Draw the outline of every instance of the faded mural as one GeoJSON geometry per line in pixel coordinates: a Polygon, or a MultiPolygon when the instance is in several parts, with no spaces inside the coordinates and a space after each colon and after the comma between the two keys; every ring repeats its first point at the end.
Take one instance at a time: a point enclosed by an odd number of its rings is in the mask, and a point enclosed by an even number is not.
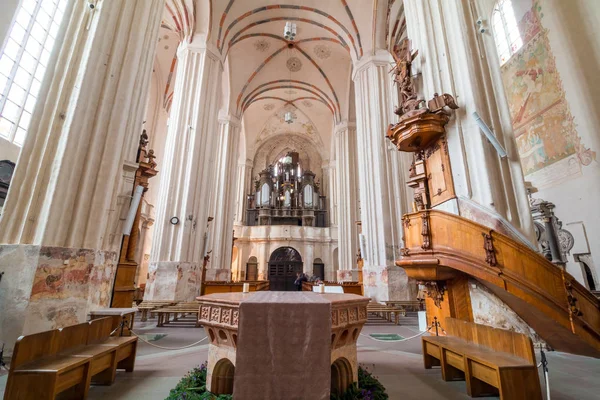
{"type": "Polygon", "coordinates": [[[523,169],[526,179],[531,181],[536,186],[548,186],[554,184],[570,175],[579,174],[581,169],[580,165],[589,165],[595,158],[595,153],[582,144],[562,88],[562,84],[549,43],[547,33],[542,27],[540,19],[543,15],[539,3],[535,2],[531,10],[526,13],[519,23],[519,28],[524,45],[501,69],[503,84],[506,92],[515,135],[523,169]],[[534,173],[553,165],[560,168],[553,168],[552,173],[534,173]]]}

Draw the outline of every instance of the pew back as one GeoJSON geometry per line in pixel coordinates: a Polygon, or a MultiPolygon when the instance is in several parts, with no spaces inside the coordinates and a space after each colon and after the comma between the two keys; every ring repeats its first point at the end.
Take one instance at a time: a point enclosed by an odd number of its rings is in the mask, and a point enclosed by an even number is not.
{"type": "Polygon", "coordinates": [[[113,322],[114,318],[110,317],[106,317],[95,319],[89,322],[89,329],[87,339],[87,344],[94,344],[102,342],[109,337],[113,329],[113,322]]]}
{"type": "Polygon", "coordinates": [[[56,344],[57,330],[52,330],[19,337],[14,347],[12,359],[10,366],[11,371],[22,365],[39,359],[43,357],[55,355],[57,353],[56,344]]]}
{"type": "Polygon", "coordinates": [[[526,335],[520,333],[494,328],[487,326],[470,322],[447,317],[445,321],[445,329],[448,335],[458,337],[466,341],[490,348],[496,351],[501,352],[509,353],[525,359],[534,365],[536,361],[533,345],[531,338],[526,335]]]}
{"type": "Polygon", "coordinates": [[[60,353],[72,348],[83,346],[87,344],[89,328],[89,323],[87,322],[74,325],[65,327],[58,330],[58,334],[56,336],[56,351],[60,353]]]}

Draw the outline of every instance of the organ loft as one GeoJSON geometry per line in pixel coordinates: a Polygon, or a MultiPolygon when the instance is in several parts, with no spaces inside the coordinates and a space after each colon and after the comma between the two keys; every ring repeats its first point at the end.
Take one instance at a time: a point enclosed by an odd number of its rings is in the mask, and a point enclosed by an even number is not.
{"type": "Polygon", "coordinates": [[[0,396],[6,400],[53,399],[362,400],[498,398],[508,400],[597,399],[600,387],[600,279],[600,91],[595,83],[600,61],[600,0],[2,0],[0,19],[0,396]]]}
{"type": "Polygon", "coordinates": [[[256,192],[248,196],[247,225],[291,225],[325,227],[327,222],[326,203],[326,196],[320,194],[318,181],[315,174],[309,170],[303,172],[298,152],[290,152],[275,163],[259,173],[258,179],[254,182],[256,192]]]}

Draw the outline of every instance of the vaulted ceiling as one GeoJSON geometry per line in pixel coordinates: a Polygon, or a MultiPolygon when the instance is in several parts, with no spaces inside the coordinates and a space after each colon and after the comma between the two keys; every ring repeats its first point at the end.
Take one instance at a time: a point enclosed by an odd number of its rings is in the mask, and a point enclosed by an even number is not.
{"type": "Polygon", "coordinates": [[[178,33],[182,40],[191,38],[194,33],[204,35],[223,59],[228,80],[228,111],[242,118],[248,155],[252,155],[269,136],[283,134],[303,135],[320,149],[325,160],[329,153],[333,128],[336,123],[348,119],[352,64],[372,52],[374,47],[387,48],[392,44],[404,24],[398,20],[402,6],[402,0],[168,0],[163,26],[178,33]],[[297,25],[297,35],[293,41],[284,40],[283,30],[287,20],[297,25]],[[285,111],[293,111],[298,121],[288,125],[284,122],[282,116],[285,111]]]}

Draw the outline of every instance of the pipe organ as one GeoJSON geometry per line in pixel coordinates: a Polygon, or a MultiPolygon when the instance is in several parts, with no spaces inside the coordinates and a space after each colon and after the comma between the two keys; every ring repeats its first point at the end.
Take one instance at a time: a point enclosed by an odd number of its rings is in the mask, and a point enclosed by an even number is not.
{"type": "Polygon", "coordinates": [[[259,225],[291,225],[323,227],[327,227],[326,196],[320,195],[318,180],[315,179],[315,174],[309,170],[303,172],[298,153],[291,152],[259,173],[258,178],[255,182],[255,193],[249,194],[247,198],[247,213],[246,224],[250,226],[259,225]]]}

